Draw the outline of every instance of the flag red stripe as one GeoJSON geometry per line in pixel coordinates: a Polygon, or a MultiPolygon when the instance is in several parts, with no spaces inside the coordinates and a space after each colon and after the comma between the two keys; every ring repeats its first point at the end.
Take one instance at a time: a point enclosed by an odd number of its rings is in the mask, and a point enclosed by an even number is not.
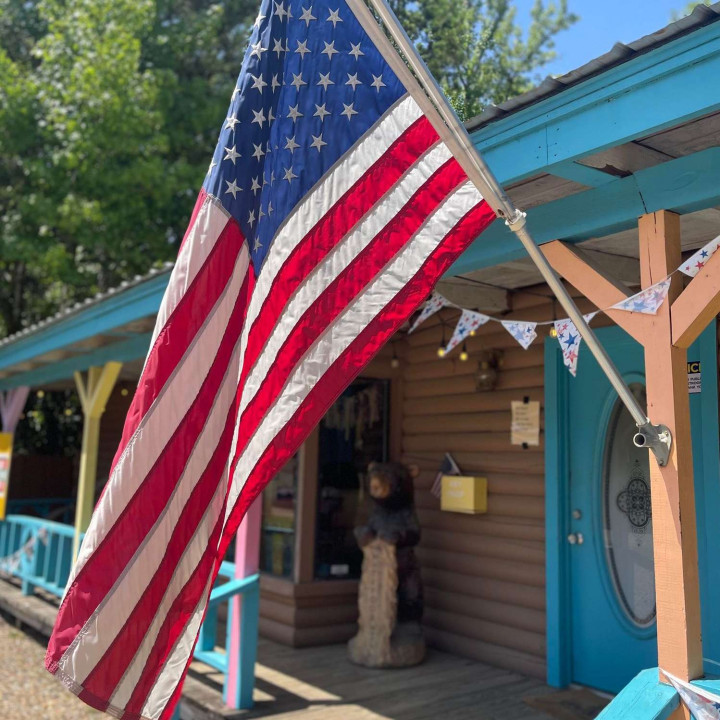
{"type": "Polygon", "coordinates": [[[438,141],[438,135],[424,116],[412,124],[307,234],[290,255],[274,279],[264,304],[249,330],[248,342],[244,357],[240,383],[241,387],[265,344],[286,304],[298,287],[344,236],[385,194],[428,148],[438,141]]]}
{"type": "Polygon", "coordinates": [[[155,573],[120,631],[102,658],[85,680],[83,686],[92,693],[107,692],[117,686],[125,671],[125,664],[134,657],[154,618],[158,607],[187,547],[195,534],[223,474],[234,430],[234,413],[229,413],[218,446],[184,507],[169,539],[165,553],[155,573]]]}
{"type": "Polygon", "coordinates": [[[228,223],[203,265],[171,314],[152,347],[131,405],[128,411],[121,440],[112,464],[111,473],[145,415],[165,385],[168,379],[180,364],[185,353],[228,283],[244,240],[234,223],[228,223]]]}
{"type": "Polygon", "coordinates": [[[235,455],[232,466],[233,471],[238,459],[269,408],[280,393],[288,377],[307,350],[353,299],[402,248],[439,204],[466,178],[458,163],[452,159],[441,166],[411,198],[400,211],[373,239],[308,308],[285,340],[260,388],[241,416],[235,455]]]}
{"type": "Polygon", "coordinates": [[[47,651],[51,664],[57,663],[74,637],[110,590],[165,506],[198,436],[214,403],[218,389],[224,377],[234,347],[238,340],[254,283],[252,271],[249,270],[228,323],[228,331],[222,341],[214,362],[197,397],[148,475],[142,482],[113,526],[103,538],[94,553],[90,556],[66,594],[58,614],[57,628],[63,628],[53,634],[47,651]],[[92,578],[92,592],[76,593],[79,580],[89,573],[92,578]],[[126,527],[133,528],[133,535],[128,537],[126,527]]]}
{"type": "Polygon", "coordinates": [[[457,223],[414,276],[393,299],[352,342],[316,384],[292,417],[265,450],[251,472],[227,521],[219,551],[219,557],[223,557],[246,511],[272,476],[297,450],[309,432],[319,421],[343,390],[397,330],[428,295],[436,279],[446,271],[459,255],[495,218],[495,214],[485,201],[471,210],[457,223]]]}

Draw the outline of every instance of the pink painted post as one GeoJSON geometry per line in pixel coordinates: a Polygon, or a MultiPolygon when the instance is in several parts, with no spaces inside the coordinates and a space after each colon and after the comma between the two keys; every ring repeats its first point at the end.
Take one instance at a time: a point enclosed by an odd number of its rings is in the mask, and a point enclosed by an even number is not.
{"type": "MultiPolygon", "coordinates": [[[[231,708],[247,708],[252,706],[252,693],[257,641],[257,616],[257,604],[259,600],[259,590],[252,595],[235,595],[230,602],[228,610],[228,671],[225,690],[225,704],[231,708]],[[249,612],[251,604],[254,612],[249,612]]],[[[262,508],[262,496],[259,496],[250,508],[238,530],[235,543],[235,577],[241,579],[258,573],[259,566],[262,508]]]]}
{"type": "Polygon", "coordinates": [[[13,435],[25,405],[30,389],[28,386],[22,386],[4,392],[0,392],[0,415],[2,419],[2,431],[13,435]]]}

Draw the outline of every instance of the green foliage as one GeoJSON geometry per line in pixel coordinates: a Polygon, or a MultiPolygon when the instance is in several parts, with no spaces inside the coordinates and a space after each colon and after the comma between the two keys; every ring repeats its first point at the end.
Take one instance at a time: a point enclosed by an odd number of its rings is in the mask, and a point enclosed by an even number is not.
{"type": "Polygon", "coordinates": [[[688,3],[683,10],[679,11],[674,11],[671,15],[671,21],[676,21],[691,14],[695,8],[699,5],[704,5],[708,6],[714,4],[715,0],[694,0],[688,3]]]}
{"type": "Polygon", "coordinates": [[[405,0],[389,0],[391,5],[431,71],[441,84],[460,115],[466,119],[478,114],[489,103],[497,103],[527,90],[538,80],[537,70],[555,57],[554,36],[574,23],[578,18],[568,11],[567,0],[555,2],[535,1],[531,10],[531,22],[525,34],[517,24],[516,9],[511,0],[418,0],[412,3],[405,0]]]}
{"type": "Polygon", "coordinates": [[[83,418],[78,396],[73,390],[58,391],[32,393],[29,397],[14,437],[14,451],[18,454],[61,456],[74,456],[80,452],[83,418]]]}

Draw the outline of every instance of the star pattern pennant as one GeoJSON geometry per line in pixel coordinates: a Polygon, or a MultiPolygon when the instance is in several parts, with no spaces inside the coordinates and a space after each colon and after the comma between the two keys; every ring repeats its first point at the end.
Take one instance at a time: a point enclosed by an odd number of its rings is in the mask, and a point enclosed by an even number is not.
{"type": "Polygon", "coordinates": [[[656,314],[659,308],[667,297],[671,282],[671,278],[669,277],[634,295],[612,306],[612,309],[616,309],[631,312],[636,312],[646,314],[656,314]]]}
{"type": "Polygon", "coordinates": [[[445,350],[446,355],[469,335],[490,320],[489,316],[474,311],[463,309],[460,319],[450,340],[445,350]]]}
{"type": "Polygon", "coordinates": [[[444,297],[438,293],[433,293],[423,309],[414,322],[408,332],[408,334],[412,333],[418,326],[434,314],[444,307],[451,305],[451,303],[444,297]]]}
{"type": "Polygon", "coordinates": [[[694,720],[720,720],[720,696],[697,686],[685,682],[665,671],[663,671],[666,676],[678,693],[682,701],[691,712],[694,720]]]}
{"type": "MultiPolygon", "coordinates": [[[[574,378],[576,376],[579,351],[582,338],[575,325],[570,319],[554,320],[554,326],[562,353],[564,364],[574,378]]],[[[596,311],[583,316],[588,325],[598,312],[596,311]]]]}
{"type": "Polygon", "coordinates": [[[524,349],[527,349],[537,336],[536,329],[537,323],[533,322],[515,321],[502,321],[503,326],[515,339],[524,349]]]}
{"type": "Polygon", "coordinates": [[[696,276],[720,246],[720,236],[718,236],[692,255],[689,259],[680,266],[678,270],[691,277],[696,276]]]}

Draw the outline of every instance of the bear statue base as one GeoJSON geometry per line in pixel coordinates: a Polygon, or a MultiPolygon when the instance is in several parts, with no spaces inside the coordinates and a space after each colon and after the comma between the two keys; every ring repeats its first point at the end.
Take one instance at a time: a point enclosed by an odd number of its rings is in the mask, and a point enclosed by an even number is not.
{"type": "Polygon", "coordinates": [[[349,659],[356,664],[373,668],[394,668],[414,666],[420,663],[425,659],[426,648],[421,625],[415,622],[396,623],[398,579],[396,549],[395,545],[377,537],[363,547],[363,563],[358,602],[359,608],[359,633],[348,642],[349,659]]]}

